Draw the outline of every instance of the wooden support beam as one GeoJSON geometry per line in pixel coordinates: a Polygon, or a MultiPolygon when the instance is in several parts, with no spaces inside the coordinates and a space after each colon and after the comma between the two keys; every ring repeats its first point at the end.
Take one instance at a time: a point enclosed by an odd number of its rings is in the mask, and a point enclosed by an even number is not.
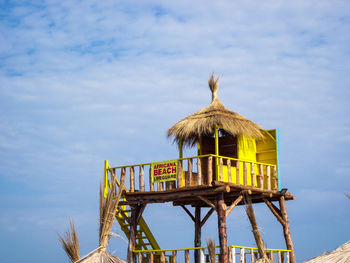
{"type": "Polygon", "coordinates": [[[222,263],[228,263],[228,250],[227,241],[226,212],[226,206],[224,201],[224,197],[223,193],[218,193],[217,198],[217,207],[218,223],[218,227],[220,246],[220,260],[218,260],[222,263]]]}
{"type": "Polygon", "coordinates": [[[122,215],[123,218],[127,221],[130,226],[131,224],[131,219],[125,214],[124,210],[119,207],[116,209],[118,209],[118,213],[121,215],[122,215]]]}
{"type": "Polygon", "coordinates": [[[282,217],[285,223],[285,225],[282,225],[287,248],[289,250],[291,250],[290,255],[290,263],[296,263],[295,253],[294,251],[294,247],[291,236],[289,225],[289,221],[287,213],[285,201],[285,197],[283,196],[281,196],[279,201],[281,214],[282,214],[282,217]]]}
{"type": "Polygon", "coordinates": [[[178,160],[178,167],[177,182],[177,188],[181,188],[182,186],[182,162],[181,160],[178,160]]]}
{"type": "Polygon", "coordinates": [[[226,217],[228,216],[237,205],[238,204],[243,200],[243,195],[240,195],[230,206],[226,211],[226,217]]]}
{"type": "Polygon", "coordinates": [[[214,204],[207,199],[201,196],[197,196],[197,198],[201,200],[207,204],[211,207],[216,210],[216,208],[214,204]]]}
{"type": "Polygon", "coordinates": [[[135,183],[134,172],[134,168],[132,165],[130,168],[130,192],[134,192],[135,188],[135,183]]]}
{"type": "Polygon", "coordinates": [[[185,182],[186,182],[186,187],[187,187],[191,186],[192,182],[192,159],[188,159],[188,171],[185,182]]]}
{"type": "Polygon", "coordinates": [[[236,164],[236,184],[240,185],[240,163],[237,159],[236,164]]]}
{"type": "Polygon", "coordinates": [[[135,205],[131,207],[131,215],[130,232],[128,249],[127,262],[130,263],[134,263],[135,261],[135,259],[133,251],[135,249],[136,243],[137,225],[140,218],[145,208],[145,204],[141,204],[143,205],[135,205]]]}
{"type": "Polygon", "coordinates": [[[193,222],[195,222],[195,218],[189,210],[183,205],[181,205],[181,206],[190,217],[191,218],[193,222]]]}
{"type": "Polygon", "coordinates": [[[207,181],[208,185],[212,185],[211,184],[213,180],[213,174],[212,165],[212,161],[213,157],[211,156],[209,156],[208,159],[208,183],[207,181]]]}
{"type": "Polygon", "coordinates": [[[256,220],[252,204],[250,196],[246,195],[246,201],[247,205],[246,208],[246,212],[252,227],[252,231],[254,235],[255,240],[258,247],[258,252],[259,250],[260,257],[266,259],[267,257],[267,255],[264,246],[264,242],[259,231],[259,229],[256,220]]]}
{"type": "Polygon", "coordinates": [[[285,226],[286,222],[283,220],[280,210],[272,203],[268,200],[264,198],[263,199],[264,201],[268,207],[275,216],[278,221],[283,225],[281,226],[285,226]]]}
{"type": "Polygon", "coordinates": [[[154,183],[152,182],[152,178],[151,165],[149,168],[149,184],[151,193],[153,190],[154,192],[154,183]]]}
{"type": "Polygon", "coordinates": [[[177,263],[177,251],[175,250],[173,251],[172,252],[172,262],[170,263],[177,263]]]}
{"type": "Polygon", "coordinates": [[[232,182],[231,167],[231,160],[229,159],[227,159],[227,164],[228,178],[228,182],[231,183],[232,182]]]}
{"type": "Polygon", "coordinates": [[[211,215],[215,210],[214,208],[211,208],[207,213],[203,219],[202,220],[200,224],[201,224],[201,227],[204,225],[211,215]]]}
{"type": "MultiPolygon", "coordinates": [[[[199,207],[195,207],[195,221],[194,219],[195,227],[195,234],[194,243],[194,247],[201,247],[201,207],[197,206],[199,207]]],[[[197,248],[194,252],[195,263],[200,263],[200,250],[198,249],[197,248]]]]}

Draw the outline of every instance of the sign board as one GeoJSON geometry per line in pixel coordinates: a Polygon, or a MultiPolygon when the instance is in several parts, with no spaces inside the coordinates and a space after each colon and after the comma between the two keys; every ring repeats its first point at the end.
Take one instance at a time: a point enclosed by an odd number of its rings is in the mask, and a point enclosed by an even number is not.
{"type": "Polygon", "coordinates": [[[166,161],[154,163],[151,164],[152,183],[167,181],[176,181],[177,179],[178,164],[177,160],[173,160],[169,161],[166,161]]]}

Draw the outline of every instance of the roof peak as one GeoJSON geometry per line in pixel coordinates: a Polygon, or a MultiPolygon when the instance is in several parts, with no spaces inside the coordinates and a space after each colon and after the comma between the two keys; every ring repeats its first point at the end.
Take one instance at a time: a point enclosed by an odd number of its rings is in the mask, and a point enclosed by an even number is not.
{"type": "Polygon", "coordinates": [[[218,98],[217,93],[218,87],[218,83],[220,79],[220,76],[216,77],[216,79],[214,78],[214,74],[212,73],[208,81],[208,84],[210,89],[212,93],[212,102],[216,99],[218,98]]]}

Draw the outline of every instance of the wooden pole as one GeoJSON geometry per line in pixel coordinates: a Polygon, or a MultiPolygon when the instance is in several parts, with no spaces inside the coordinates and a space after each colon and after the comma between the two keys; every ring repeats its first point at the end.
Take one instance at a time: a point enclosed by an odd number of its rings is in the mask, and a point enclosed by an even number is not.
{"type": "Polygon", "coordinates": [[[267,257],[264,247],[264,243],[259,231],[256,220],[252,204],[250,196],[247,195],[246,197],[247,201],[246,212],[252,227],[252,229],[256,243],[258,247],[259,255],[260,253],[260,258],[262,258],[266,259],[267,257]]]}
{"type": "Polygon", "coordinates": [[[285,223],[284,226],[282,223],[283,228],[284,236],[286,244],[287,249],[290,250],[291,250],[290,255],[290,263],[296,263],[294,248],[294,247],[291,236],[289,225],[289,219],[287,213],[285,201],[285,197],[283,196],[281,196],[279,201],[281,214],[282,214],[282,217],[285,223]]]}
{"type": "Polygon", "coordinates": [[[217,198],[217,205],[218,225],[219,238],[220,246],[220,260],[218,260],[222,263],[228,263],[228,256],[227,237],[226,216],[226,206],[224,200],[224,194],[222,193],[218,193],[217,198]]]}
{"type": "Polygon", "coordinates": [[[136,244],[137,225],[140,218],[142,214],[145,207],[145,205],[136,205],[131,207],[131,212],[130,231],[129,242],[127,260],[128,263],[133,263],[135,262],[135,258],[133,252],[135,248],[136,244]]]}
{"type": "MultiPolygon", "coordinates": [[[[196,206],[195,209],[195,232],[194,247],[201,247],[201,208],[200,206],[196,206]]],[[[201,250],[197,249],[194,251],[195,263],[200,263],[200,251],[201,250]]]]}

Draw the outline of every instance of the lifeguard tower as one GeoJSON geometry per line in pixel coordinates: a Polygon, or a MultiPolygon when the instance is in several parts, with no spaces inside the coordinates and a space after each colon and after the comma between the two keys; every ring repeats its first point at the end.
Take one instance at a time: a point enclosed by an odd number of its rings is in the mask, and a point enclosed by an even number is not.
{"type": "MultiPolygon", "coordinates": [[[[295,263],[294,250],[290,232],[285,200],[291,200],[295,198],[285,188],[281,188],[279,172],[279,142],[278,130],[264,130],[257,124],[236,113],[226,109],[217,97],[218,81],[212,75],[209,81],[209,86],[212,93],[212,100],[209,106],[179,121],[168,130],[168,136],[178,143],[179,153],[178,158],[166,161],[111,167],[105,160],[105,191],[109,184],[109,174],[120,179],[125,190],[116,213],[116,218],[129,240],[128,255],[128,262],[176,262],[178,249],[161,250],[155,238],[142,217],[146,204],[172,202],[174,206],[181,206],[194,222],[195,233],[194,244],[194,262],[203,262],[203,248],[201,242],[201,229],[213,212],[217,212],[218,224],[218,231],[220,250],[219,261],[223,263],[233,262],[234,255],[227,243],[226,218],[233,210],[237,206],[246,204],[247,200],[252,203],[265,203],[282,226],[287,248],[276,251],[270,248],[270,260],[273,252],[278,252],[278,261],[295,263]],[[197,156],[183,157],[183,147],[195,147],[199,150],[197,156]],[[203,218],[201,212],[205,207],[210,209],[203,218]],[[194,215],[190,211],[189,206],[194,207],[194,215]],[[287,261],[283,259],[283,252],[287,255],[287,261]],[[167,251],[172,254],[166,256],[167,251]]],[[[251,221],[255,238],[258,242],[259,237],[258,228],[251,221]]],[[[257,253],[251,248],[247,248],[251,250],[251,263],[257,259],[257,253]]],[[[189,248],[185,252],[185,261],[190,263],[189,248]]],[[[259,250],[260,257],[264,251],[259,250]]]]}

